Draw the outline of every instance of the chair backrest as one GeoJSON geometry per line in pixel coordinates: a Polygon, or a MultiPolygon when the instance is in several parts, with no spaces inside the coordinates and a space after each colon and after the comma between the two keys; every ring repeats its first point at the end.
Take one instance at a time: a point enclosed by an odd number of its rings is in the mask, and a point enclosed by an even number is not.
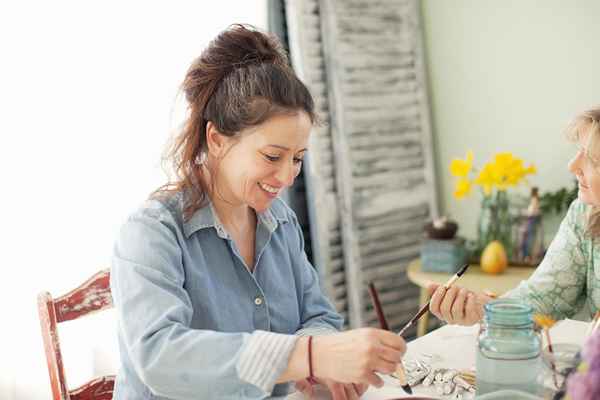
{"type": "Polygon", "coordinates": [[[55,299],[47,292],[43,292],[38,295],[38,309],[52,392],[54,400],[82,400],[86,399],[103,400],[112,400],[115,376],[110,375],[97,378],[74,390],[68,390],[57,329],[58,323],[78,318],[88,314],[113,307],[109,281],[110,273],[108,269],[98,272],[78,287],[66,294],[55,299]]]}

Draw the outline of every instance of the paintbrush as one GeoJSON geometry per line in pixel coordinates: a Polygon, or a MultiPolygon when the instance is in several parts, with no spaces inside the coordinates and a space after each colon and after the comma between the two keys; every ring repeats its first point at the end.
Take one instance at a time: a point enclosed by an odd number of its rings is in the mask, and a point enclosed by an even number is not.
{"type": "MultiPolygon", "coordinates": [[[[378,318],[381,329],[391,331],[388,324],[382,309],[379,299],[377,291],[373,283],[371,281],[368,285],[369,293],[371,297],[372,302],[378,318]]],[[[410,386],[407,382],[406,374],[402,360],[397,365],[395,373],[396,378],[398,379],[403,390],[409,394],[413,394],[412,388],[410,386]]]]}
{"type": "MultiPolygon", "coordinates": [[[[428,311],[431,300],[431,298],[427,303],[423,305],[415,315],[398,333],[398,335],[403,335],[406,330],[410,327],[417,321],[428,311]]],[[[469,264],[465,264],[460,270],[447,281],[444,285],[446,289],[450,288],[454,283],[457,280],[463,275],[469,266],[469,264]]]]}
{"type": "Polygon", "coordinates": [[[590,326],[588,327],[587,336],[590,336],[600,325],[600,311],[597,311],[594,317],[590,323],[590,326]]]}

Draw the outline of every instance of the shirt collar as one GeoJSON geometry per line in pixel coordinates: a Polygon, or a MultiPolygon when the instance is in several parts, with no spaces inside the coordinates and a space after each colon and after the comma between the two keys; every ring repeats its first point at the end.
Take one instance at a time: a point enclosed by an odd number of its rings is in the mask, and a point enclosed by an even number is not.
{"type": "MultiPolygon", "coordinates": [[[[196,231],[208,228],[214,228],[218,236],[225,239],[231,239],[229,235],[220,221],[211,201],[207,197],[207,205],[197,210],[188,221],[183,223],[183,229],[187,239],[196,231]]],[[[289,222],[285,209],[279,205],[275,205],[276,199],[272,206],[268,209],[261,213],[257,213],[258,223],[264,225],[272,234],[280,223],[289,222]]]]}

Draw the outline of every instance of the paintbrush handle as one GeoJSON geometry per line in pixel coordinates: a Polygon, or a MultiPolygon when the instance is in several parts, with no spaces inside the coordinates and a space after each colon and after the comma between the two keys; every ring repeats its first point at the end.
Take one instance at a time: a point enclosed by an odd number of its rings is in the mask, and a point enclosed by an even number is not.
{"type": "MultiPolygon", "coordinates": [[[[425,303],[419,310],[409,321],[398,333],[401,337],[407,329],[411,326],[419,319],[428,311],[431,299],[425,303]]],[[[465,264],[462,268],[447,281],[444,285],[445,288],[448,289],[462,276],[467,269],[470,264],[465,264]]]]}
{"type": "Polygon", "coordinates": [[[368,285],[369,293],[381,327],[381,329],[390,330],[381,305],[379,300],[377,291],[373,283],[371,281],[368,285]]]}
{"type": "Polygon", "coordinates": [[[428,301],[427,303],[423,305],[415,315],[398,333],[398,335],[402,336],[407,329],[411,326],[427,312],[429,307],[430,302],[428,301]]]}
{"type": "Polygon", "coordinates": [[[587,336],[589,336],[593,333],[594,333],[596,329],[600,326],[600,311],[598,311],[594,316],[594,317],[590,323],[590,325],[587,332],[587,336]]]}

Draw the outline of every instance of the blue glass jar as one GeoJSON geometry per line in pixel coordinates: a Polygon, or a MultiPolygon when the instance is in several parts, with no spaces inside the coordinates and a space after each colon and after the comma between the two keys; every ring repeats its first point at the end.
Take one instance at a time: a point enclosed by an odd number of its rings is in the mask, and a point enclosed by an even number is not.
{"type": "Polygon", "coordinates": [[[490,302],[484,306],[485,313],[478,339],[477,357],[476,361],[477,391],[478,395],[504,389],[515,389],[534,394],[540,392],[537,382],[541,369],[541,340],[539,334],[534,331],[533,312],[532,308],[528,305],[518,301],[509,299],[499,299],[490,302]]]}

